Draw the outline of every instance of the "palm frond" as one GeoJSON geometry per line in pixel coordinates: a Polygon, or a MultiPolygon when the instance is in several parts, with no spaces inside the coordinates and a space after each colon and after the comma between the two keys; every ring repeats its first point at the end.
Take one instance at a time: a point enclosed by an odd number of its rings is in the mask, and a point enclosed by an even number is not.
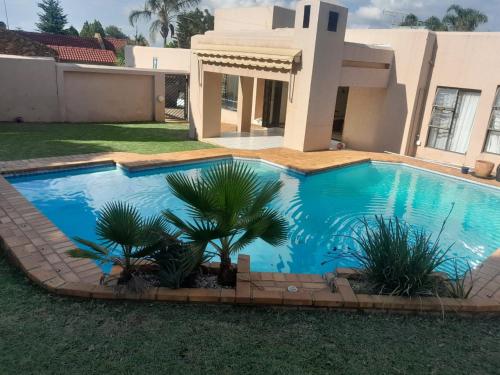
{"type": "Polygon", "coordinates": [[[107,257],[88,249],[73,249],[68,251],[67,250],[67,254],[74,258],[90,259],[93,260],[97,261],[101,263],[105,263],[109,261],[107,257]]]}
{"type": "Polygon", "coordinates": [[[142,10],[135,10],[130,13],[129,18],[129,22],[131,26],[135,26],[140,19],[145,19],[143,20],[149,21],[152,17],[152,13],[149,9],[146,9],[142,10]]]}
{"type": "Polygon", "coordinates": [[[108,246],[112,244],[118,244],[124,246],[137,246],[141,239],[142,220],[140,214],[136,208],[126,203],[120,201],[107,203],[100,212],[97,219],[96,228],[96,233],[103,244],[108,246]]]}

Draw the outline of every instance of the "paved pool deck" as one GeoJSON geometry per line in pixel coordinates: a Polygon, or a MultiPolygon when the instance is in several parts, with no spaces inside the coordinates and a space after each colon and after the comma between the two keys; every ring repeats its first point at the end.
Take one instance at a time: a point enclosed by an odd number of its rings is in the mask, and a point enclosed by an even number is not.
{"type": "MultiPolygon", "coordinates": [[[[65,253],[75,245],[47,218],[29,202],[1,175],[13,174],[115,163],[131,170],[225,157],[240,157],[260,159],[294,169],[303,173],[311,173],[372,160],[407,164],[500,188],[500,182],[480,179],[473,176],[461,174],[459,169],[440,165],[393,154],[361,152],[348,150],[311,152],[307,153],[281,148],[251,151],[216,148],[210,149],[150,155],[127,153],[103,153],[0,162],[0,245],[17,265],[21,267],[30,279],[52,292],[74,296],[100,298],[113,298],[108,289],[98,284],[103,274],[99,267],[91,260],[71,258],[65,253]]],[[[242,295],[238,296],[238,288],[234,291],[208,291],[191,290],[186,292],[165,290],[161,287],[140,299],[173,300],[204,302],[266,303],[271,304],[334,306],[357,308],[372,308],[377,304],[376,296],[353,296],[352,291],[343,284],[343,278],[339,279],[338,291],[345,290],[345,295],[328,292],[327,282],[318,275],[296,275],[273,273],[254,273],[247,271],[238,282],[242,295]],[[290,282],[300,285],[301,294],[289,294],[286,289],[290,282]]],[[[500,311],[500,248],[473,272],[473,287],[472,296],[465,305],[473,311],[500,311]]],[[[394,299],[393,304],[406,305],[400,300],[394,299]]],[[[127,296],[136,299],[140,297],[127,296]]]]}

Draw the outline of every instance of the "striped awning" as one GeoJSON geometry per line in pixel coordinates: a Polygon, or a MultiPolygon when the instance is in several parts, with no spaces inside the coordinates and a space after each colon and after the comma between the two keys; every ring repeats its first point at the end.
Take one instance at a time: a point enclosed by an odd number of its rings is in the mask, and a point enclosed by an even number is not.
{"type": "Polygon", "coordinates": [[[255,69],[290,71],[294,64],[300,63],[301,57],[301,50],[294,49],[258,47],[238,46],[208,45],[200,45],[192,51],[205,63],[215,65],[234,66],[245,67],[255,69]]]}

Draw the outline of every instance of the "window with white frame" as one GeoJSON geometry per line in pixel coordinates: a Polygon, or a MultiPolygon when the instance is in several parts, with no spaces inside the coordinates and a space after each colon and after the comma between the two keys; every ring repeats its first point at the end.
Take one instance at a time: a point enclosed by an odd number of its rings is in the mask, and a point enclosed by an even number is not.
{"type": "Polygon", "coordinates": [[[431,119],[427,141],[427,146],[430,147],[460,153],[466,153],[468,146],[477,107],[479,102],[480,92],[453,88],[448,88],[438,87],[432,111],[431,119]]]}
{"type": "Polygon", "coordinates": [[[499,87],[496,94],[495,101],[494,101],[491,115],[485,144],[484,148],[484,152],[492,153],[496,154],[500,154],[500,87],[499,87]]]}

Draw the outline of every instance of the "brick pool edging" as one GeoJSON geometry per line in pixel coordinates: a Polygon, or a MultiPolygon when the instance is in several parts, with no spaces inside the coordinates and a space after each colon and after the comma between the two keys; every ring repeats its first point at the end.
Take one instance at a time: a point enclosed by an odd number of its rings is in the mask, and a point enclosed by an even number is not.
{"type": "MultiPolygon", "coordinates": [[[[500,273],[500,250],[494,253],[480,268],[474,281],[474,297],[464,300],[429,297],[412,299],[400,297],[355,294],[345,277],[337,277],[334,282],[337,292],[332,293],[325,280],[319,275],[312,275],[250,272],[249,257],[239,256],[237,284],[235,289],[181,289],[153,288],[140,295],[131,293],[117,294],[114,288],[98,285],[103,273],[92,260],[71,258],[65,253],[75,245],[48,219],[29,202],[0,175],[0,245],[14,263],[20,267],[30,279],[50,292],[68,296],[102,299],[120,299],[243,304],[322,307],[335,309],[424,312],[500,313],[499,295],[500,273]],[[299,290],[293,293],[287,290],[291,284],[299,290]]],[[[24,165],[7,171],[13,173],[88,166],[115,163],[116,159],[106,155],[98,160],[85,160],[84,156],[70,158],[69,162],[62,157],[60,162],[52,162],[48,165],[24,165]]],[[[173,161],[158,160],[122,162],[117,161],[131,169],[169,164],[173,161]]],[[[265,158],[259,155],[226,152],[217,155],[185,158],[172,163],[234,156],[265,158]]],[[[364,157],[332,163],[336,167],[369,160],[379,160],[371,155],[372,159],[364,157]]],[[[309,171],[324,170],[323,165],[309,171]]],[[[279,164],[279,160],[269,158],[271,162],[279,164]]],[[[6,169],[0,168],[0,173],[6,173],[6,169]]],[[[293,162],[287,167],[294,168],[293,162]]]]}

